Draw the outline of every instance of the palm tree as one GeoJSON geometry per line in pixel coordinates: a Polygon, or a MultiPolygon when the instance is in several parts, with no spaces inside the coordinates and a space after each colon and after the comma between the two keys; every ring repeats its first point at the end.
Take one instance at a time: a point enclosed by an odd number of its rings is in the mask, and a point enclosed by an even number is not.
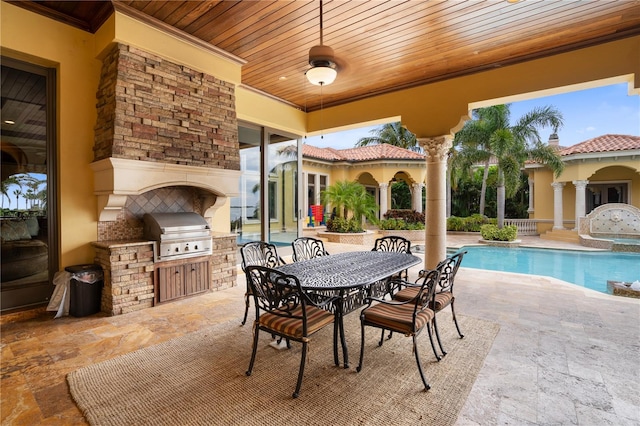
{"type": "Polygon", "coordinates": [[[376,129],[370,131],[374,136],[360,138],[356,144],[357,147],[361,147],[370,145],[385,144],[389,144],[417,152],[422,152],[421,148],[418,144],[416,136],[402,125],[399,121],[392,123],[387,123],[376,129]]]}
{"type": "Polygon", "coordinates": [[[11,176],[1,182],[2,205],[2,209],[4,209],[4,199],[6,198],[9,202],[9,210],[11,207],[11,200],[9,196],[9,192],[10,186],[15,185],[19,185],[19,182],[15,176],[11,176]]]}
{"type": "Polygon", "coordinates": [[[22,190],[20,189],[14,189],[13,193],[16,198],[16,211],[18,210],[19,206],[19,198],[21,194],[22,196],[22,190]]]}
{"type": "Polygon", "coordinates": [[[330,204],[335,211],[337,217],[346,218],[347,214],[347,210],[346,205],[350,196],[354,182],[346,181],[339,181],[327,187],[321,194],[322,204],[330,204]]]}
{"type": "Polygon", "coordinates": [[[349,213],[360,224],[364,216],[371,221],[377,220],[375,214],[378,209],[378,206],[373,196],[367,192],[365,187],[361,184],[357,182],[343,180],[335,183],[326,188],[321,194],[323,204],[329,204],[334,208],[338,217],[348,219],[349,213]]]}
{"type": "Polygon", "coordinates": [[[555,149],[543,143],[538,132],[538,128],[551,127],[554,133],[564,124],[562,114],[554,108],[549,106],[534,109],[520,118],[514,125],[510,126],[510,105],[506,104],[477,109],[473,113],[474,119],[466,123],[456,135],[455,141],[460,147],[461,162],[465,164],[484,162],[485,166],[480,203],[480,213],[484,215],[484,200],[486,192],[486,179],[488,175],[489,163],[492,159],[497,163],[498,176],[497,185],[497,211],[498,227],[502,228],[504,221],[505,198],[514,196],[519,187],[521,170],[526,160],[532,160],[550,167],[557,177],[563,170],[564,164],[555,149]]]}

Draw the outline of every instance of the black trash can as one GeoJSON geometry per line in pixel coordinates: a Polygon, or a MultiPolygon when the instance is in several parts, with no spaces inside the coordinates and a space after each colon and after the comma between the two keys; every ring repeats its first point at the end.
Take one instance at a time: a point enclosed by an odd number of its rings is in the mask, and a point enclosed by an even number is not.
{"type": "Polygon", "coordinates": [[[70,281],[70,297],[69,314],[75,317],[82,317],[100,312],[101,308],[101,299],[102,289],[104,284],[103,273],[101,266],[94,264],[87,264],[83,265],[77,265],[66,267],[65,270],[71,274],[70,281]]]}

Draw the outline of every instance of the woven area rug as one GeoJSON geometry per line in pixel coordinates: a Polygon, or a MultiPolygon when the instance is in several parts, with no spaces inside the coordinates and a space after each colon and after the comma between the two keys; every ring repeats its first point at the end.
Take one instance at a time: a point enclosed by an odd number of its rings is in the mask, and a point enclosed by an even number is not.
{"type": "Polygon", "coordinates": [[[460,316],[459,321],[465,337],[459,340],[449,314],[445,310],[438,316],[443,342],[448,353],[439,363],[435,360],[426,332],[419,337],[419,349],[431,391],[424,392],[411,347],[411,338],[396,334],[381,347],[376,344],[380,334],[379,329],[367,328],[363,371],[356,373],[360,347],[359,313],[346,315],[345,322],[351,366],[347,369],[333,365],[331,326],[312,337],[300,398],[292,399],[302,348],[293,341],[291,350],[277,350],[269,346],[271,337],[262,331],[255,365],[252,376],[244,375],[250,359],[252,334],[250,326],[240,327],[237,321],[218,325],[72,372],[67,377],[72,397],[91,425],[272,425],[293,424],[316,425],[388,425],[409,424],[450,425],[455,422],[499,329],[498,324],[475,318],[460,316]]]}

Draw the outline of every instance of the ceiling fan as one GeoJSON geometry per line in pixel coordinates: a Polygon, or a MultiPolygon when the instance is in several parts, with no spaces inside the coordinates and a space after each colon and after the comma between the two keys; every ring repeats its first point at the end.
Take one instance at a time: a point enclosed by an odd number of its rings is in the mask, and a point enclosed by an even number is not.
{"type": "Polygon", "coordinates": [[[323,7],[322,0],[320,0],[320,44],[312,47],[309,52],[309,63],[311,67],[305,74],[309,82],[314,85],[323,86],[328,85],[334,82],[337,76],[337,66],[333,49],[323,44],[323,7]]]}

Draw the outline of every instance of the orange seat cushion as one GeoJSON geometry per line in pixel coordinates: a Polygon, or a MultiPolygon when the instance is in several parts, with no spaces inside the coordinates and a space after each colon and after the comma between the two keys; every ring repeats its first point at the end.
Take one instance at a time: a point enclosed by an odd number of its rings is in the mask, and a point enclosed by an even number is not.
{"type": "MultiPolygon", "coordinates": [[[[298,307],[292,313],[293,317],[277,315],[269,312],[261,314],[259,318],[259,324],[282,335],[289,336],[300,339],[303,338],[303,321],[299,318],[294,318],[302,316],[302,308],[298,307]]],[[[320,309],[314,306],[306,306],[307,322],[307,335],[310,335],[334,321],[334,315],[326,310],[320,309]]]]}
{"type": "Polygon", "coordinates": [[[413,314],[415,305],[410,303],[402,305],[393,305],[380,303],[367,308],[363,311],[365,324],[374,325],[386,329],[402,333],[406,335],[410,335],[423,327],[434,318],[434,312],[428,308],[421,311],[417,314],[416,318],[415,329],[413,323],[413,314]]]}
{"type": "Polygon", "coordinates": [[[407,301],[412,299],[415,298],[418,293],[420,289],[420,287],[407,287],[397,292],[393,297],[393,299],[400,301],[407,301]]]}
{"type": "Polygon", "coordinates": [[[443,292],[439,293],[436,293],[435,298],[435,310],[436,312],[441,310],[452,302],[453,298],[452,293],[450,292],[443,292]]]}
{"type": "MultiPolygon", "coordinates": [[[[453,297],[451,292],[443,292],[435,294],[435,306],[429,306],[437,312],[441,310],[452,302],[453,297]]],[[[395,294],[393,298],[398,301],[405,301],[413,299],[417,294],[420,288],[416,287],[407,287],[395,294]]]]}

